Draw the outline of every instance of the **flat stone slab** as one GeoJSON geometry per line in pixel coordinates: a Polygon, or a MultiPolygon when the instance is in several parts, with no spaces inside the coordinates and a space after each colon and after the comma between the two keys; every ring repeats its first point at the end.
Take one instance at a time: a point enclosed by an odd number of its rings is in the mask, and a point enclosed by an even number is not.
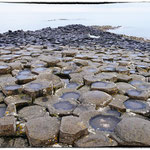
{"type": "Polygon", "coordinates": [[[4,65],[0,65],[0,74],[7,74],[11,72],[11,70],[10,66],[4,65]]]}
{"type": "Polygon", "coordinates": [[[113,108],[114,108],[122,112],[125,112],[126,110],[126,106],[125,108],[124,103],[128,98],[128,97],[123,95],[117,94],[119,95],[115,95],[113,98],[113,99],[109,104],[110,107],[113,108]]]}
{"type": "Polygon", "coordinates": [[[79,104],[75,109],[73,112],[73,115],[80,116],[82,113],[90,111],[94,111],[96,107],[96,105],[92,104],[94,105],[88,104],[79,104]]]}
{"type": "Polygon", "coordinates": [[[60,115],[58,116],[68,115],[72,114],[74,110],[77,106],[77,102],[72,100],[68,100],[70,99],[66,100],[61,99],[56,101],[50,102],[52,103],[47,106],[47,107],[49,111],[50,114],[53,115],[60,115]]]}
{"type": "Polygon", "coordinates": [[[51,95],[52,91],[52,83],[46,80],[41,80],[43,81],[38,80],[34,80],[36,81],[33,81],[24,85],[23,88],[23,92],[28,95],[32,97],[33,98],[34,98],[46,95],[47,94],[51,95]]]}
{"type": "Polygon", "coordinates": [[[84,124],[80,118],[72,116],[65,116],[67,117],[63,117],[61,121],[60,131],[59,138],[59,142],[67,144],[73,144],[73,142],[82,136],[86,135],[87,133],[88,135],[88,130],[86,125],[84,124]]]}
{"type": "Polygon", "coordinates": [[[127,96],[133,99],[145,100],[146,101],[149,97],[149,92],[147,91],[142,90],[138,90],[132,89],[133,90],[129,90],[126,92],[127,96]]]}
{"type": "Polygon", "coordinates": [[[148,103],[144,101],[137,100],[131,99],[129,99],[124,102],[124,106],[125,106],[127,110],[128,108],[128,111],[139,114],[146,116],[149,116],[150,112],[150,107],[148,103]]]}
{"type": "Polygon", "coordinates": [[[91,90],[98,90],[103,91],[110,94],[114,94],[118,92],[118,91],[117,87],[115,83],[111,82],[98,81],[91,84],[91,90]]]}
{"type": "Polygon", "coordinates": [[[133,89],[137,89],[135,87],[130,84],[123,82],[117,82],[116,85],[118,89],[118,93],[121,94],[125,94],[128,90],[133,89]]]}
{"type": "Polygon", "coordinates": [[[90,118],[89,122],[90,126],[96,130],[103,131],[113,132],[116,126],[120,121],[121,119],[112,115],[103,115],[99,114],[99,115],[94,116],[90,118]]]}
{"type": "Polygon", "coordinates": [[[34,106],[29,106],[25,107],[18,111],[18,115],[20,119],[22,119],[27,120],[27,121],[35,118],[42,117],[46,115],[46,109],[47,108],[36,105],[32,105],[34,106]]]}
{"type": "Polygon", "coordinates": [[[75,147],[86,148],[96,148],[100,147],[98,148],[112,146],[116,146],[118,145],[117,142],[106,136],[103,132],[98,131],[94,133],[89,133],[91,134],[87,135],[80,139],[76,141],[74,145],[75,147]]]}
{"type": "Polygon", "coordinates": [[[22,91],[22,86],[15,84],[11,85],[4,85],[6,86],[2,87],[2,92],[6,95],[4,96],[16,95],[21,93],[22,91]]]}
{"type": "Polygon", "coordinates": [[[45,107],[46,107],[52,103],[52,102],[57,100],[60,98],[58,96],[50,95],[47,96],[39,97],[34,100],[33,103],[34,104],[39,105],[45,107]]]}
{"type": "Polygon", "coordinates": [[[96,77],[100,79],[100,81],[105,81],[116,82],[117,80],[117,75],[115,73],[107,72],[104,72],[96,74],[96,77]]]}
{"type": "Polygon", "coordinates": [[[79,99],[81,95],[80,91],[73,89],[65,88],[63,88],[61,89],[57,91],[56,91],[55,95],[56,95],[63,99],[68,99],[79,100],[79,99]]]}
{"type": "Polygon", "coordinates": [[[97,90],[93,91],[88,91],[83,93],[80,99],[80,102],[83,103],[94,104],[98,107],[103,107],[107,105],[112,99],[112,96],[102,91],[98,91],[97,90]]]}
{"type": "Polygon", "coordinates": [[[32,98],[27,95],[22,94],[20,95],[7,96],[4,100],[4,101],[7,105],[11,104],[15,104],[17,108],[18,107],[21,106],[25,106],[32,103],[32,98]]]}
{"type": "Polygon", "coordinates": [[[15,135],[16,129],[16,120],[14,116],[8,116],[0,118],[0,136],[11,136],[15,135]]]}
{"type": "Polygon", "coordinates": [[[137,146],[149,146],[150,144],[149,138],[150,134],[150,121],[141,118],[135,117],[126,117],[128,118],[123,118],[121,122],[116,126],[115,131],[115,141],[116,139],[118,143],[122,145],[137,146]]]}
{"type": "Polygon", "coordinates": [[[30,145],[30,146],[39,147],[50,145],[51,145],[58,142],[58,136],[60,125],[60,121],[58,121],[58,119],[54,117],[42,117],[34,119],[33,119],[27,122],[26,127],[26,134],[28,138],[30,145]]]}

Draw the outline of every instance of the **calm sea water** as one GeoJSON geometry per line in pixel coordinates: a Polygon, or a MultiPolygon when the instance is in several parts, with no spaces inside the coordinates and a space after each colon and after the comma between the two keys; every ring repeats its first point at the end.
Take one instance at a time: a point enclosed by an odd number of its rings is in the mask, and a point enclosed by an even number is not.
{"type": "Polygon", "coordinates": [[[22,29],[26,31],[27,30],[35,30],[40,29],[46,27],[55,27],[62,26],[70,24],[96,25],[102,25],[123,26],[116,30],[110,31],[115,33],[135,36],[142,37],[150,39],[150,3],[127,3],[105,4],[77,4],[62,4],[23,4],[0,3],[0,34],[9,30],[18,30],[22,29]]]}

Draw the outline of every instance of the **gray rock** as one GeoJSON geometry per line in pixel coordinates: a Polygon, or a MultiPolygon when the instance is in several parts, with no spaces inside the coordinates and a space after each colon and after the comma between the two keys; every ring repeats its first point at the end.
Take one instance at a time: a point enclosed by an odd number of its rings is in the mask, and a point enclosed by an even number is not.
{"type": "Polygon", "coordinates": [[[18,116],[22,119],[28,120],[27,121],[35,118],[42,117],[46,115],[46,108],[41,106],[35,105],[31,106],[29,106],[25,107],[18,111],[18,116]]]}
{"type": "Polygon", "coordinates": [[[89,92],[84,92],[81,97],[80,100],[83,104],[84,103],[94,104],[98,107],[100,107],[101,105],[101,107],[105,106],[112,100],[112,96],[104,92],[100,91],[87,91],[89,92]]]}
{"type": "Polygon", "coordinates": [[[87,134],[88,134],[87,126],[84,124],[80,118],[72,116],[66,116],[68,117],[63,117],[61,121],[60,131],[59,138],[59,142],[67,144],[71,144],[69,145],[73,144],[73,142],[82,136],[83,136],[87,134]]]}
{"type": "Polygon", "coordinates": [[[115,146],[119,145],[117,143],[117,142],[106,136],[103,132],[98,131],[94,133],[89,133],[91,134],[87,135],[76,141],[74,145],[75,147],[86,148],[102,147],[115,146]]]}
{"type": "Polygon", "coordinates": [[[16,119],[12,116],[8,116],[0,118],[0,136],[11,136],[15,135],[16,129],[16,119]]]}
{"type": "Polygon", "coordinates": [[[116,126],[115,130],[115,134],[114,138],[116,139],[118,143],[122,145],[139,146],[149,146],[150,144],[150,121],[148,121],[144,119],[136,117],[126,117],[128,118],[123,118],[121,122],[116,126]]]}
{"type": "Polygon", "coordinates": [[[50,145],[51,145],[57,142],[58,140],[58,135],[59,131],[60,123],[57,118],[53,117],[42,117],[34,119],[33,119],[27,122],[26,127],[26,134],[28,138],[30,145],[30,146],[39,147],[50,145]]]}

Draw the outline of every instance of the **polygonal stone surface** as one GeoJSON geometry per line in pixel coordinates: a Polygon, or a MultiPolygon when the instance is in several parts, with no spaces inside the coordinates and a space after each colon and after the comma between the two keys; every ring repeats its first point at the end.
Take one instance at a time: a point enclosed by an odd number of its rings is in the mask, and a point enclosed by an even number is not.
{"type": "Polygon", "coordinates": [[[146,116],[149,116],[150,112],[150,106],[148,105],[149,104],[143,101],[131,99],[129,99],[125,101],[124,104],[124,105],[126,108],[127,109],[131,112],[139,114],[146,116]]]}
{"type": "Polygon", "coordinates": [[[52,74],[51,70],[49,71],[47,71],[42,73],[37,76],[37,79],[40,80],[46,80],[50,82],[52,82],[53,88],[54,89],[56,90],[60,88],[64,87],[64,84],[62,80],[60,80],[62,79],[57,76],[52,74]]]}
{"type": "Polygon", "coordinates": [[[87,135],[80,139],[76,141],[74,145],[75,147],[86,148],[105,147],[112,146],[116,146],[118,145],[117,142],[116,142],[110,138],[106,136],[103,132],[98,131],[94,133],[89,133],[91,134],[87,135]]]}
{"type": "Polygon", "coordinates": [[[14,141],[13,149],[14,148],[25,148],[29,147],[27,139],[20,137],[18,139],[17,137],[14,141]]]}
{"type": "Polygon", "coordinates": [[[6,85],[3,87],[2,88],[2,92],[7,96],[20,94],[22,91],[22,86],[15,84],[13,85],[6,85]]]}
{"type": "Polygon", "coordinates": [[[82,136],[86,135],[87,133],[88,135],[88,131],[86,126],[82,121],[80,118],[72,116],[66,116],[68,117],[63,117],[61,121],[60,131],[59,138],[59,142],[69,144],[73,144],[73,142],[82,136]]]}
{"type": "Polygon", "coordinates": [[[50,114],[53,115],[58,115],[62,116],[64,115],[68,115],[72,114],[73,110],[75,109],[77,105],[76,101],[69,100],[65,100],[61,99],[56,101],[50,102],[52,103],[47,106],[47,107],[49,111],[50,114]]]}
{"type": "Polygon", "coordinates": [[[7,105],[11,104],[15,104],[17,106],[24,106],[32,103],[32,98],[28,97],[30,96],[25,95],[21,94],[23,95],[19,95],[9,96],[4,99],[4,101],[7,105]]]}
{"type": "Polygon", "coordinates": [[[96,77],[100,79],[100,81],[107,81],[116,82],[117,80],[117,75],[115,73],[111,73],[103,72],[102,73],[96,74],[96,77]]]}
{"type": "Polygon", "coordinates": [[[128,90],[126,93],[130,98],[142,100],[147,100],[149,96],[149,92],[147,91],[140,90],[136,90],[132,89],[134,90],[128,90]]]}
{"type": "Polygon", "coordinates": [[[129,73],[129,69],[125,67],[119,67],[115,69],[117,70],[116,71],[121,74],[125,74],[128,75],[129,73]]]}
{"type": "Polygon", "coordinates": [[[125,94],[128,90],[133,89],[137,89],[135,87],[130,84],[123,82],[117,82],[116,85],[119,91],[119,94],[125,94]]]}
{"type": "Polygon", "coordinates": [[[16,129],[16,119],[12,116],[8,116],[0,118],[0,136],[11,136],[15,135],[16,129]]]}
{"type": "Polygon", "coordinates": [[[9,66],[5,65],[0,65],[0,74],[7,74],[11,72],[11,68],[9,66]]]}
{"type": "Polygon", "coordinates": [[[92,104],[94,105],[88,104],[79,104],[75,109],[73,112],[74,115],[79,116],[83,113],[86,112],[90,111],[94,111],[96,107],[96,105],[92,104]]]}
{"type": "Polygon", "coordinates": [[[39,56],[41,57],[40,60],[47,63],[48,67],[53,67],[58,65],[56,64],[60,62],[60,60],[55,58],[56,57],[46,56],[39,56]]]}
{"type": "Polygon", "coordinates": [[[37,105],[44,106],[42,107],[47,107],[49,105],[54,101],[58,100],[58,97],[53,95],[47,95],[49,96],[40,97],[35,99],[33,103],[37,105]]]}
{"type": "Polygon", "coordinates": [[[150,144],[150,121],[136,117],[126,117],[128,118],[123,118],[121,122],[116,126],[115,131],[116,136],[115,138],[119,144],[120,143],[122,145],[139,146],[149,146],[150,144]]]}
{"type": "Polygon", "coordinates": [[[28,95],[32,97],[33,98],[39,97],[45,95],[45,94],[49,94],[49,96],[52,92],[52,83],[46,80],[41,80],[43,81],[38,80],[34,80],[36,81],[33,81],[24,85],[23,88],[23,92],[28,95]]]}
{"type": "Polygon", "coordinates": [[[18,84],[24,84],[32,81],[36,79],[36,75],[33,74],[25,75],[20,74],[16,76],[17,81],[15,82],[18,84]]]}
{"type": "Polygon", "coordinates": [[[113,108],[114,108],[120,111],[125,111],[126,109],[124,105],[124,103],[128,98],[128,97],[123,95],[117,94],[119,95],[115,95],[113,98],[113,99],[109,104],[110,107],[113,108]]]}
{"type": "Polygon", "coordinates": [[[25,107],[18,111],[18,115],[21,119],[30,120],[35,118],[42,117],[46,115],[46,108],[36,105],[32,105],[34,106],[29,106],[25,107]]]}
{"type": "Polygon", "coordinates": [[[91,90],[98,90],[103,91],[107,93],[112,94],[119,92],[118,91],[116,84],[111,82],[97,81],[99,82],[95,82],[91,84],[91,90]]]}
{"type": "Polygon", "coordinates": [[[100,131],[113,132],[116,126],[120,121],[121,119],[117,117],[116,117],[113,115],[107,115],[99,114],[97,115],[96,115],[90,118],[89,122],[90,126],[96,130],[100,131]]]}
{"type": "Polygon", "coordinates": [[[26,127],[26,134],[28,138],[30,145],[33,146],[38,147],[50,145],[56,143],[58,140],[58,136],[60,124],[60,120],[59,122],[58,119],[54,117],[42,117],[34,119],[33,119],[27,122],[26,127]]]}
{"type": "Polygon", "coordinates": [[[132,78],[130,76],[123,74],[118,74],[117,77],[117,82],[129,82],[132,78]]]}
{"type": "Polygon", "coordinates": [[[101,106],[101,107],[105,106],[112,100],[112,96],[104,92],[100,91],[86,91],[88,92],[84,92],[81,97],[80,100],[83,104],[84,103],[94,104],[98,107],[101,106]]]}
{"type": "Polygon", "coordinates": [[[74,89],[70,89],[66,88],[67,89],[62,89],[58,90],[55,94],[61,98],[64,99],[71,99],[78,100],[80,97],[81,96],[80,91],[74,89]]]}

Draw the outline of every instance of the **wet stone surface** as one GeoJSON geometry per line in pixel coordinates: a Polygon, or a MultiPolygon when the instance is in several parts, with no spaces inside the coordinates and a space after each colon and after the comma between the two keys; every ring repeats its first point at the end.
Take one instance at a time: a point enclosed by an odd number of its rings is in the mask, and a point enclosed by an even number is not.
{"type": "Polygon", "coordinates": [[[87,147],[116,146],[125,145],[134,146],[138,145],[143,146],[150,146],[149,141],[150,91],[150,43],[142,40],[135,40],[123,36],[110,33],[91,27],[80,25],[67,25],[69,26],[54,28],[47,28],[40,30],[26,32],[19,30],[14,32],[10,31],[0,35],[0,137],[0,143],[1,147],[77,147],[87,147]],[[114,134],[114,138],[110,137],[114,134]]]}
{"type": "Polygon", "coordinates": [[[95,130],[106,131],[113,132],[116,126],[120,121],[120,119],[114,116],[108,115],[99,115],[92,117],[89,122],[89,123],[93,129],[94,128],[95,130]]]}
{"type": "Polygon", "coordinates": [[[76,101],[74,101],[69,99],[65,100],[61,99],[56,101],[50,102],[52,103],[47,106],[47,107],[49,111],[50,114],[54,116],[56,115],[61,116],[67,115],[71,115],[76,107],[77,107],[77,105],[76,101]]]}

